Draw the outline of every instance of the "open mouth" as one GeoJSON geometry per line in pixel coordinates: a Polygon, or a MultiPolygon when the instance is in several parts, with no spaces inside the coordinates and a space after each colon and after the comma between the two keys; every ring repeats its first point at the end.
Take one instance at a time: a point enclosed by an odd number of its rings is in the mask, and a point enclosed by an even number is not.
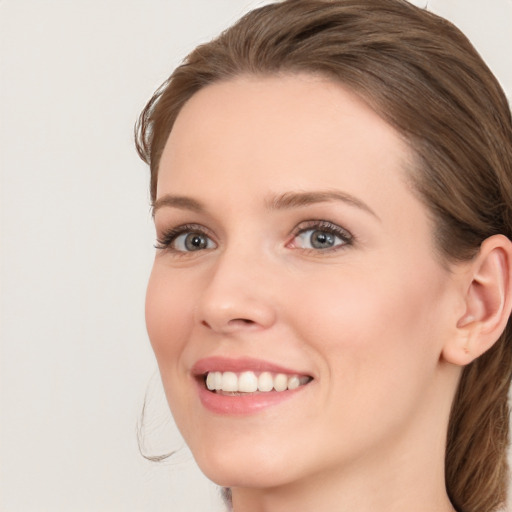
{"type": "Polygon", "coordinates": [[[290,375],[282,373],[276,373],[267,371],[257,372],[247,370],[240,372],[224,371],[226,372],[214,371],[207,372],[201,376],[207,389],[213,393],[236,396],[249,393],[259,393],[282,392],[289,390],[294,390],[309,383],[313,378],[305,375],[290,375]]]}

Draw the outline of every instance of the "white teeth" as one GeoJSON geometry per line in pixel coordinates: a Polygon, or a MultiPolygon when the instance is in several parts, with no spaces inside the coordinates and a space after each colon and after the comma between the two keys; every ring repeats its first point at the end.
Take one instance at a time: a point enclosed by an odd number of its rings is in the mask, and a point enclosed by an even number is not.
{"type": "Polygon", "coordinates": [[[275,376],[274,381],[274,389],[277,391],[283,391],[287,389],[288,381],[288,377],[284,374],[279,374],[275,376]]]}
{"type": "Polygon", "coordinates": [[[304,384],[308,383],[311,379],[308,377],[299,377],[298,375],[274,374],[270,372],[263,372],[258,376],[255,372],[249,371],[245,371],[239,374],[232,372],[208,372],[206,379],[206,386],[209,391],[219,391],[235,393],[237,392],[244,393],[263,392],[293,390],[304,384]]]}
{"type": "Polygon", "coordinates": [[[238,378],[236,374],[232,372],[224,372],[222,375],[222,390],[228,392],[237,392],[238,390],[238,378]]]}
{"type": "Polygon", "coordinates": [[[254,373],[250,371],[246,371],[241,374],[238,381],[238,392],[254,392],[258,390],[258,379],[254,373]]]}
{"type": "Polygon", "coordinates": [[[214,372],[215,377],[214,381],[215,385],[215,390],[221,390],[222,388],[222,372],[214,372]]]}
{"type": "Polygon", "coordinates": [[[268,392],[272,390],[273,388],[273,378],[271,373],[269,372],[262,372],[258,378],[258,390],[262,392],[268,392]]]}
{"type": "Polygon", "coordinates": [[[287,386],[289,390],[292,390],[298,388],[300,385],[300,380],[297,376],[293,376],[288,380],[288,384],[287,386]]]}
{"type": "Polygon", "coordinates": [[[209,372],[206,379],[206,385],[209,391],[210,390],[214,390],[215,388],[215,372],[209,372]]]}

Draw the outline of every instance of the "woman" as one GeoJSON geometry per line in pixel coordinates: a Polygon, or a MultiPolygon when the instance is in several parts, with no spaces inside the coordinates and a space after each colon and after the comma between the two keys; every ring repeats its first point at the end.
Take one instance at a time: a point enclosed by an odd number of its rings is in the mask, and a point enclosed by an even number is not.
{"type": "Polygon", "coordinates": [[[196,48],[147,104],[138,124],[138,151],[151,168],[151,192],[158,244],[145,307],[148,330],[173,416],[202,471],[213,481],[231,489],[234,511],[280,510],[491,512],[505,505],[507,484],[508,394],[512,364],[512,344],[507,323],[511,311],[512,211],[512,123],[507,101],[497,82],[465,37],[449,22],[400,0],[288,0],[254,10],[211,43],[196,48]]]}

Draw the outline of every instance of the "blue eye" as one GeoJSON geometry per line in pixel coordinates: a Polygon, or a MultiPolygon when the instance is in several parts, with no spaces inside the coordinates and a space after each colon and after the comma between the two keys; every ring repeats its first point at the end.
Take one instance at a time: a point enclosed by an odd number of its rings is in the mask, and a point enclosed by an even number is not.
{"type": "Polygon", "coordinates": [[[172,245],[173,249],[186,252],[197,251],[205,249],[212,249],[215,245],[212,240],[203,233],[193,232],[189,232],[187,233],[183,233],[179,235],[173,240],[172,245]]]}
{"type": "Polygon", "coordinates": [[[352,236],[344,229],[329,222],[321,221],[312,226],[309,222],[310,227],[299,229],[294,239],[294,247],[303,249],[324,251],[333,250],[352,242],[352,236]]]}
{"type": "Polygon", "coordinates": [[[329,249],[344,242],[334,235],[330,233],[318,230],[313,229],[309,229],[299,234],[297,238],[300,240],[300,247],[310,249],[329,249]]]}
{"type": "Polygon", "coordinates": [[[189,226],[185,225],[170,230],[164,233],[162,237],[158,239],[157,243],[155,246],[157,249],[166,250],[183,253],[212,249],[216,247],[216,243],[197,226],[189,226]]]}

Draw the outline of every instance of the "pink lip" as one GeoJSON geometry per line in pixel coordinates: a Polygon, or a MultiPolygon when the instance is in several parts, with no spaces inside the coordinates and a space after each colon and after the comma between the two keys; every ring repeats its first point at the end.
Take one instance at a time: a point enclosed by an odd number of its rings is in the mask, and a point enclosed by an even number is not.
{"type": "Polygon", "coordinates": [[[275,373],[282,373],[292,375],[303,375],[302,372],[291,369],[272,363],[262,360],[251,358],[229,358],[217,356],[201,359],[196,362],[192,369],[192,374],[196,376],[204,374],[211,371],[225,371],[240,372],[247,370],[257,372],[269,371],[275,373]]]}
{"type": "Polygon", "coordinates": [[[278,365],[261,360],[250,358],[243,358],[235,359],[220,357],[209,357],[198,361],[191,370],[196,382],[200,400],[203,406],[211,412],[221,415],[245,415],[257,413],[269,407],[277,405],[301,393],[308,385],[301,386],[293,390],[285,391],[235,395],[225,395],[209,391],[205,385],[203,377],[208,371],[227,371],[240,372],[247,370],[258,372],[266,371],[294,375],[303,375],[305,374],[278,365]]]}

